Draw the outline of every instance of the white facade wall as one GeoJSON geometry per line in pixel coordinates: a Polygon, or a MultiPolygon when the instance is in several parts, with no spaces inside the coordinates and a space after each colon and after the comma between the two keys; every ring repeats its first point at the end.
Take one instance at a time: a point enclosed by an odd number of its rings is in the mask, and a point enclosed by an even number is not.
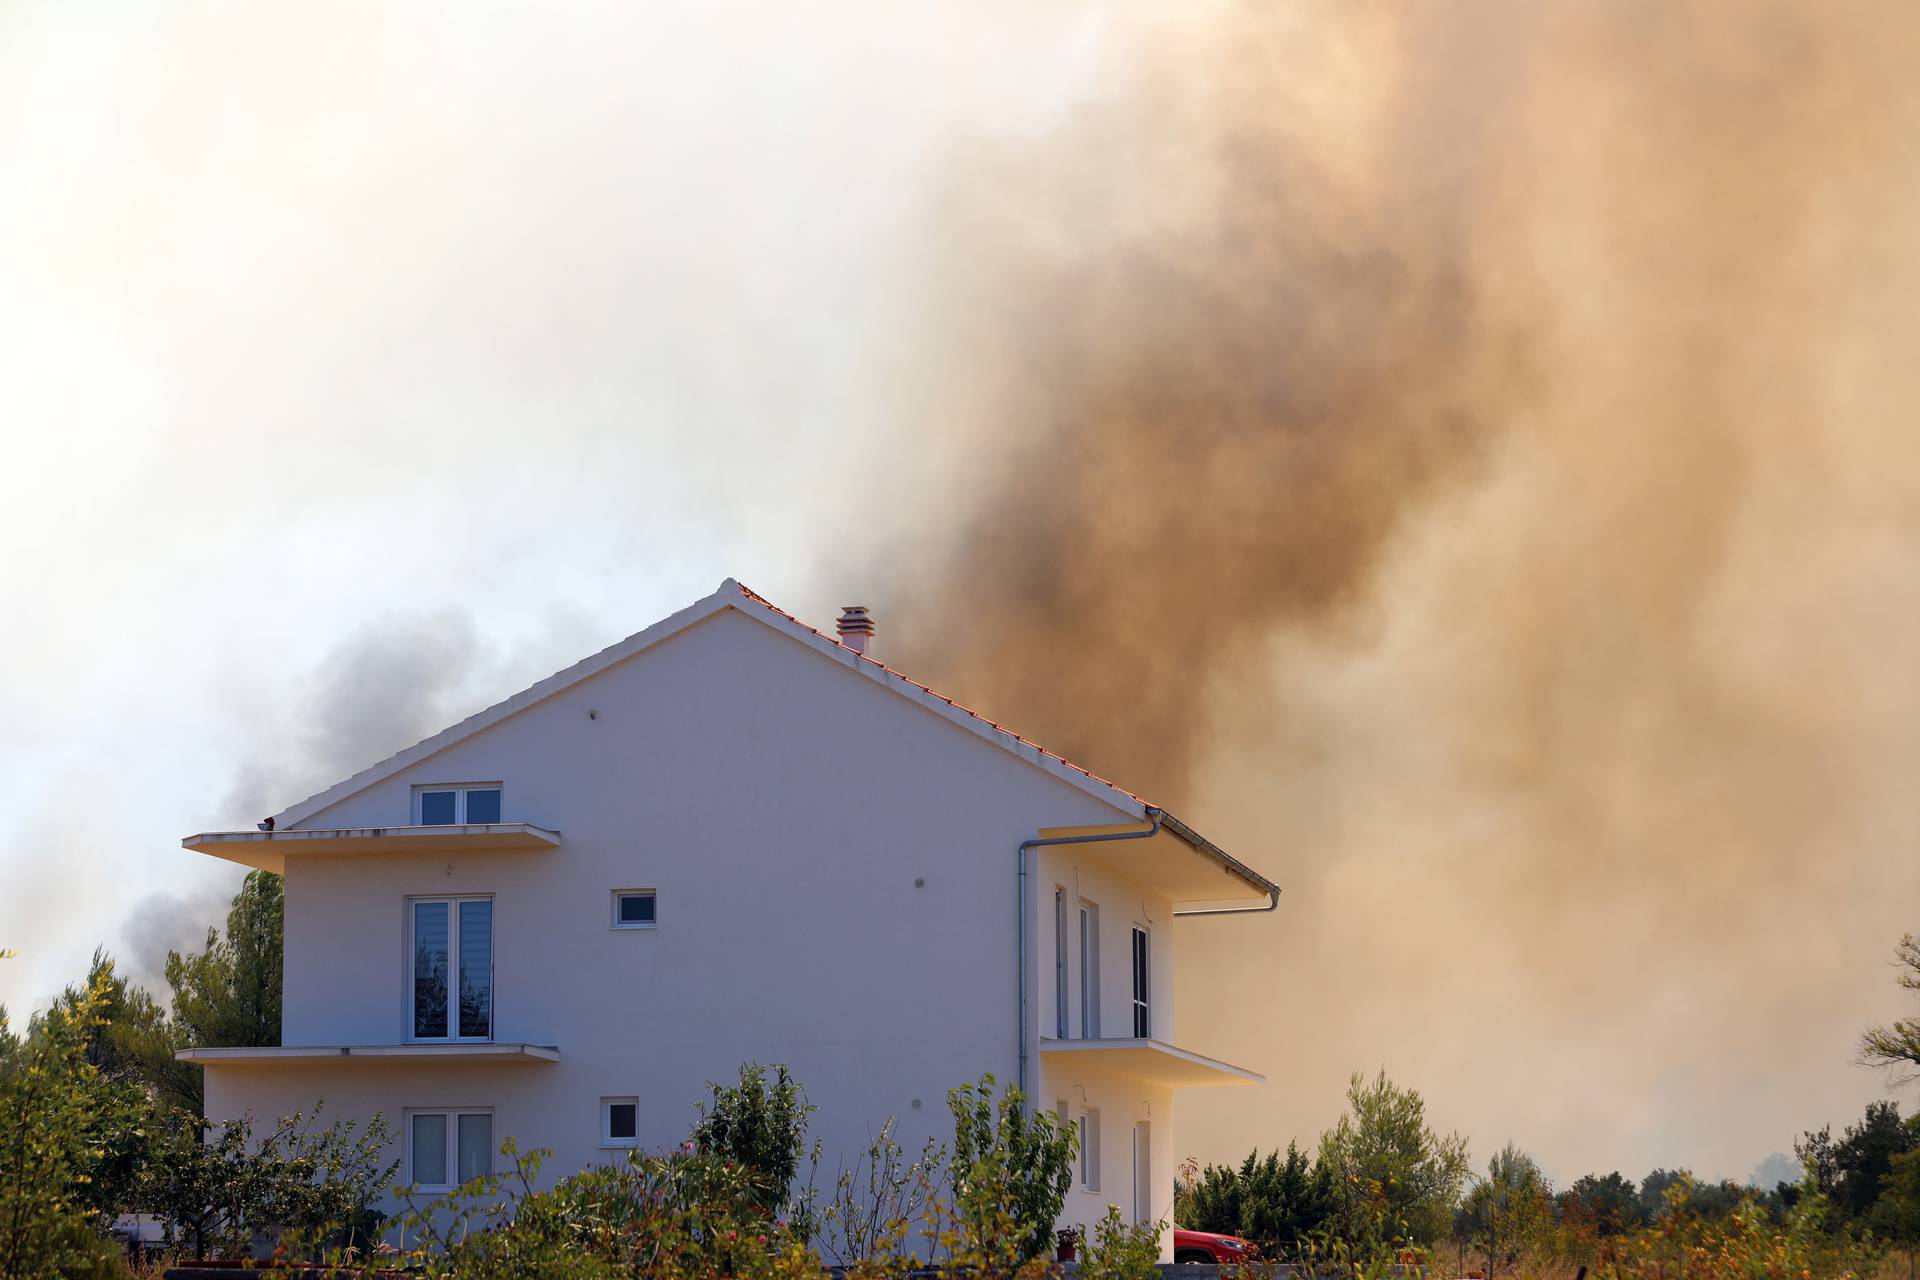
{"type": "MultiPolygon", "coordinates": [[[[1100,865],[1100,844],[1047,846],[1035,851],[1034,889],[1038,922],[1034,980],[1038,990],[1036,1039],[1086,1039],[1079,909],[1082,903],[1096,908],[1097,1039],[1125,1039],[1133,1036],[1131,933],[1141,927],[1149,934],[1149,1007],[1151,1039],[1175,1042],[1173,903],[1100,865]],[[1066,1036],[1061,1038],[1055,891],[1065,891],[1066,1036]]],[[[1172,1090],[1099,1068],[1097,1054],[1046,1055],[1035,1052],[1034,1105],[1055,1110],[1076,1127],[1090,1111],[1098,1118],[1098,1170],[1090,1185],[1078,1169],[1061,1220],[1089,1231],[1112,1204],[1128,1222],[1163,1221],[1162,1256],[1172,1259],[1172,1195],[1176,1163],[1172,1090]],[[1146,1185],[1136,1187],[1135,1125],[1146,1125],[1146,1185]]]]}
{"type": "Polygon", "coordinates": [[[1083,902],[1097,908],[1099,1039],[1129,1038],[1133,1035],[1131,929],[1144,928],[1149,936],[1151,1038],[1175,1042],[1173,993],[1174,955],[1173,902],[1111,872],[1099,863],[1099,844],[1046,846],[1035,851],[1037,866],[1032,872],[1036,902],[1038,944],[1034,956],[1039,995],[1037,1003],[1038,1034],[1050,1038],[1083,1039],[1084,1031],[1078,909],[1083,902]],[[1066,891],[1067,1035],[1059,1038],[1054,897],[1056,889],[1066,891]]]}
{"type": "MultiPolygon", "coordinates": [[[[289,857],[286,881],[285,1045],[394,1044],[407,1040],[406,904],[411,896],[490,893],[494,898],[495,1041],[557,1045],[559,1062],[498,1065],[338,1060],[312,1065],[218,1065],[207,1072],[208,1116],[281,1115],[326,1097],[330,1114],[357,1116],[445,1106],[493,1108],[495,1137],[553,1150],[548,1173],[565,1174],[610,1154],[598,1145],[602,1096],[638,1096],[642,1146],[664,1146],[685,1138],[708,1080],[732,1080],[741,1061],[786,1062],[819,1107],[812,1128],[826,1143],[823,1184],[893,1115],[904,1147],[950,1133],[945,1090],[989,1070],[1006,1082],[1015,1076],[1015,848],[1041,828],[1125,821],[1117,810],[730,608],[297,824],[304,828],[409,825],[414,785],[501,782],[504,819],[560,830],[563,845],[551,852],[289,857]],[[611,892],[618,887],[658,891],[657,930],[613,930],[611,892]]],[[[1140,903],[1087,873],[1085,883],[1115,898],[1103,958],[1125,966],[1124,928],[1135,910],[1155,918],[1156,1035],[1171,1029],[1171,921],[1164,903],[1140,903]]],[[[1126,993],[1125,969],[1102,980],[1112,1002],[1126,993]]],[[[1171,1187],[1171,1106],[1152,1099],[1169,1124],[1164,1185],[1171,1187]]]]}

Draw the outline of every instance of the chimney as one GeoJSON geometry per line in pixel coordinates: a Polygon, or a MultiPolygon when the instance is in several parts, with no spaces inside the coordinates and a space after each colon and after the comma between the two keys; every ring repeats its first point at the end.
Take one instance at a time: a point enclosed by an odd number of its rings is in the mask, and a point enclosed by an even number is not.
{"type": "Polygon", "coordinates": [[[836,632],[840,642],[862,654],[867,654],[875,628],[865,605],[847,605],[836,623],[836,632]]]}

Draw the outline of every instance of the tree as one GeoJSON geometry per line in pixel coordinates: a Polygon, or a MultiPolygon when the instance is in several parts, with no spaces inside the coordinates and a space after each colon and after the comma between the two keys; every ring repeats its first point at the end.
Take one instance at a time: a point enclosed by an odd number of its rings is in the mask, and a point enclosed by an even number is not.
{"type": "Polygon", "coordinates": [[[1893,1156],[1872,1216],[1873,1229],[1880,1235],[1894,1242],[1907,1253],[1909,1280],[1916,1274],[1916,1256],[1920,1254],[1920,1147],[1893,1156]]]}
{"type": "Polygon", "coordinates": [[[1295,1256],[1302,1240],[1324,1229],[1335,1200],[1331,1167],[1316,1164],[1291,1142],[1284,1158],[1276,1151],[1262,1158],[1256,1150],[1249,1154],[1237,1170],[1229,1166],[1209,1166],[1190,1178],[1181,1199],[1179,1224],[1190,1229],[1234,1235],[1253,1241],[1268,1260],[1295,1256]]]}
{"type": "MultiPolygon", "coordinates": [[[[1888,1026],[1871,1028],[1863,1034],[1859,1051],[1860,1060],[1866,1065],[1888,1068],[1893,1074],[1896,1084],[1904,1084],[1920,1076],[1920,1018],[1896,1019],[1888,1026]]],[[[1910,933],[1903,936],[1895,951],[1895,966],[1901,970],[1897,978],[1899,986],[1920,993],[1920,939],[1910,933]]]]}
{"type": "Polygon", "coordinates": [[[1022,1093],[1010,1085],[995,1104],[995,1078],[990,1074],[948,1092],[955,1129],[950,1166],[959,1251],[1013,1271],[1052,1251],[1055,1225],[1071,1185],[1078,1135],[1060,1124],[1051,1111],[1028,1113],[1022,1093]]]}
{"type": "Polygon", "coordinates": [[[1829,1127],[1807,1132],[1794,1147],[1830,1203],[1831,1215],[1837,1225],[1851,1222],[1864,1223],[1873,1211],[1895,1157],[1920,1146],[1920,1132],[1911,1121],[1902,1122],[1895,1103],[1884,1101],[1870,1103],[1861,1121],[1847,1127],[1838,1142],[1833,1139],[1829,1127]]]}
{"type": "Polygon", "coordinates": [[[143,1207],[161,1219],[168,1241],[182,1245],[194,1256],[243,1256],[256,1234],[266,1234],[294,1252],[320,1258],[331,1248],[352,1245],[365,1248],[381,1217],[371,1207],[375,1197],[387,1188],[400,1163],[389,1155],[394,1133],[378,1114],[363,1129],[350,1121],[337,1121],[322,1130],[296,1112],[256,1140],[250,1117],[215,1126],[177,1110],[156,1137],[154,1156],[143,1168],[139,1192],[143,1207]]]}
{"type": "Polygon", "coordinates": [[[249,872],[228,913],[224,938],[216,929],[209,929],[204,950],[186,955],[169,951],[164,972],[173,993],[173,1017],[186,1044],[193,1046],[246,1046],[279,1045],[281,1029],[283,944],[283,894],[281,877],[264,871],[249,872]]]}
{"type": "Polygon", "coordinates": [[[1453,1225],[1454,1212],[1470,1173],[1465,1139],[1456,1133],[1439,1138],[1425,1122],[1424,1102],[1417,1091],[1394,1086],[1383,1071],[1370,1083],[1361,1072],[1351,1076],[1347,1097],[1351,1111],[1321,1137],[1319,1161],[1331,1174],[1341,1232],[1352,1246],[1388,1244],[1405,1239],[1429,1245],[1453,1225]]]}
{"type": "Polygon", "coordinates": [[[1581,1226],[1598,1236],[1611,1236],[1643,1224],[1647,1221],[1636,1186],[1617,1171],[1604,1176],[1587,1175],[1577,1180],[1559,1198],[1561,1217],[1571,1225],[1581,1226]]]}
{"type": "Polygon", "coordinates": [[[98,1229],[89,1191],[100,1156],[97,1144],[114,1120],[115,1092],[102,1087],[98,1068],[87,1060],[87,1048],[108,995],[97,980],[71,1001],[61,1001],[30,1026],[24,1039],[9,1031],[4,1009],[0,1009],[0,1277],[43,1276],[109,1276],[116,1273],[115,1252],[98,1229]]]}
{"type": "MultiPolygon", "coordinates": [[[[103,995],[98,1024],[88,1035],[87,1057],[106,1080],[139,1086],[159,1105],[198,1111],[202,1101],[202,1082],[198,1067],[175,1060],[175,1051],[184,1046],[183,1036],[151,994],[118,975],[113,958],[100,948],[94,954],[86,989],[99,988],[103,995]]],[[[61,998],[70,1008],[84,991],[70,986],[61,998]]]]}
{"type": "Polygon", "coordinates": [[[1553,1224],[1551,1187],[1536,1162],[1510,1142],[1489,1161],[1488,1176],[1469,1191],[1458,1214],[1457,1227],[1461,1236],[1487,1255],[1489,1278],[1501,1267],[1512,1265],[1544,1241],[1553,1224]]]}
{"type": "MultiPolygon", "coordinates": [[[[700,1107],[700,1118],[691,1136],[700,1152],[738,1161],[760,1179],[762,1208],[773,1213],[787,1206],[801,1164],[808,1154],[806,1143],[809,1116],[816,1110],[784,1065],[775,1065],[775,1079],[769,1087],[765,1068],[756,1062],[741,1065],[738,1085],[726,1086],[710,1081],[711,1102],[700,1107]]],[[[811,1206],[801,1204],[797,1216],[804,1217],[811,1206]]],[[[818,1144],[811,1153],[817,1160],[818,1144]]]]}
{"type": "Polygon", "coordinates": [[[1674,1188],[1683,1184],[1687,1186],[1690,1204],[1692,1181],[1689,1171],[1656,1168],[1643,1178],[1639,1192],[1641,1221],[1654,1222],[1668,1212],[1672,1198],[1668,1193],[1674,1188]]]}
{"type": "Polygon", "coordinates": [[[1849,1220],[1860,1221],[1868,1217],[1881,1194],[1883,1183],[1890,1173],[1894,1159],[1920,1145],[1920,1132],[1911,1121],[1902,1122],[1897,1105],[1889,1100],[1869,1104],[1860,1123],[1848,1126],[1834,1153],[1838,1181],[1832,1195],[1835,1208],[1849,1220]]]}

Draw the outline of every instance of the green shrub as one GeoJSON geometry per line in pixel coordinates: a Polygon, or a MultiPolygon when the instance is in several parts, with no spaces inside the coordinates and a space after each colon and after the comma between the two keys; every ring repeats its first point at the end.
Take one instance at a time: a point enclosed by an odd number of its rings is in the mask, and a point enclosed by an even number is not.
{"type": "Polygon", "coordinates": [[[510,1140],[503,1147],[512,1171],[478,1178],[432,1200],[410,1205],[402,1220],[402,1233],[418,1246],[409,1260],[427,1280],[599,1280],[603,1277],[647,1277],[651,1280],[800,1280],[821,1280],[820,1262],[788,1223],[766,1213],[769,1185],[759,1173],[736,1160],[687,1147],[665,1156],[632,1152],[619,1162],[585,1170],[544,1191],[536,1188],[543,1152],[520,1153],[510,1140]]]}
{"type": "Polygon", "coordinates": [[[21,1038],[8,1031],[4,1010],[0,1010],[0,1276],[90,1277],[115,1275],[117,1251],[99,1230],[88,1190],[105,1151],[101,1141],[123,1099],[120,1091],[107,1088],[97,1067],[87,1060],[88,1044],[109,994],[98,976],[85,993],[57,1004],[21,1038]]]}
{"type": "Polygon", "coordinates": [[[784,1209],[805,1228],[811,1223],[811,1195],[803,1193],[800,1202],[792,1203],[793,1186],[804,1160],[819,1158],[819,1145],[807,1146],[808,1121],[815,1108],[784,1065],[775,1065],[775,1079],[769,1084],[765,1068],[757,1063],[742,1064],[738,1085],[726,1086],[710,1082],[711,1102],[700,1107],[700,1119],[690,1136],[698,1151],[740,1163],[758,1175],[763,1208],[772,1213],[784,1209]]]}
{"type": "Polygon", "coordinates": [[[951,1219],[945,1226],[947,1249],[978,1257],[983,1265],[1012,1269],[1052,1252],[1055,1225],[1070,1186],[1078,1139],[1073,1130],[1060,1125],[1050,1111],[1028,1113],[1021,1091],[1010,1086],[995,1104],[995,1078],[990,1073],[977,1082],[950,1090],[949,1105],[956,1126],[951,1158],[951,1219]]]}
{"type": "Polygon", "coordinates": [[[1122,1220],[1118,1207],[1109,1205],[1105,1216],[1094,1225],[1091,1238],[1082,1248],[1080,1273],[1084,1280],[1157,1280],[1157,1266],[1160,1255],[1160,1237],[1165,1223],[1128,1224],[1122,1220]]]}
{"type": "Polygon", "coordinates": [[[341,1248],[363,1248],[372,1242],[381,1216],[370,1207],[399,1167],[387,1154],[393,1139],[391,1127],[378,1115],[362,1129],[350,1121],[337,1121],[321,1130],[295,1112],[255,1142],[251,1116],[218,1126],[178,1111],[163,1123],[137,1189],[140,1206],[161,1219],[167,1243],[198,1257],[244,1257],[256,1236],[279,1241],[285,1253],[316,1258],[341,1248]]]}

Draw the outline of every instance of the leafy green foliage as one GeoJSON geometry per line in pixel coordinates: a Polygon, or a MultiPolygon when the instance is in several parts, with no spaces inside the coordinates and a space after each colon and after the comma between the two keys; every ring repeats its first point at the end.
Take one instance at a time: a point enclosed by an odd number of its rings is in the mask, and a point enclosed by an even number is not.
{"type": "Polygon", "coordinates": [[[783,1276],[820,1280],[819,1262],[788,1222],[770,1219],[764,1207],[771,1197],[770,1183],[759,1171],[731,1157],[687,1147],[664,1156],[631,1152],[620,1162],[583,1171],[544,1191],[536,1187],[544,1152],[520,1153],[510,1139],[503,1147],[512,1171],[475,1179],[439,1198],[411,1205],[401,1224],[403,1234],[419,1246],[411,1260],[423,1277],[468,1280],[598,1280],[602,1277],[648,1277],[652,1280],[782,1280],[783,1276]]]}
{"type": "Polygon", "coordinates": [[[1019,1089],[1009,1086],[995,1104],[995,1078],[990,1074],[948,1092],[955,1130],[951,1159],[953,1235],[948,1249],[980,1257],[981,1264],[995,1271],[1011,1271],[1046,1256],[1054,1244],[1054,1227],[1071,1184],[1078,1137],[1047,1111],[1029,1112],[1019,1089]]]}
{"type": "Polygon", "coordinates": [[[281,1033],[283,942],[283,894],[281,877],[262,871],[249,872],[229,911],[224,934],[209,928],[204,950],[186,955],[169,951],[164,972],[172,992],[172,1015],[185,1044],[196,1046],[244,1046],[279,1045],[281,1033]]]}
{"type": "Polygon", "coordinates": [[[1804,1280],[1815,1275],[1841,1280],[1872,1270],[1873,1256],[1858,1244],[1822,1229],[1829,1206],[1825,1196],[1811,1182],[1777,1220],[1754,1196],[1743,1198],[1728,1214],[1704,1214],[1693,1202],[1694,1183],[1684,1175],[1667,1187],[1662,1212],[1649,1224],[1609,1242],[1594,1268],[1594,1280],[1635,1280],[1652,1275],[1668,1280],[1804,1280]]]}
{"type": "Polygon", "coordinates": [[[1109,1205],[1103,1218],[1094,1224],[1091,1236],[1081,1251],[1079,1274],[1086,1280],[1157,1280],[1162,1222],[1130,1224],[1123,1221],[1117,1206],[1109,1205]]]}
{"type": "Polygon", "coordinates": [[[1883,1237],[1907,1250],[1910,1256],[1920,1249],[1920,1146],[1892,1156],[1882,1186],[1881,1195],[1874,1207],[1872,1219],[1874,1230],[1883,1237]]]}
{"type": "Polygon", "coordinates": [[[1861,1121],[1847,1127],[1838,1141],[1833,1140],[1829,1126],[1805,1134],[1794,1149],[1832,1203],[1833,1210],[1842,1221],[1864,1221],[1872,1211],[1896,1157],[1920,1145],[1920,1128],[1901,1120],[1896,1103],[1882,1101],[1869,1104],[1861,1121]]]}
{"type": "Polygon", "coordinates": [[[243,1256],[257,1235],[277,1241],[299,1256],[320,1257],[332,1248],[368,1246],[381,1217],[371,1206],[391,1182],[399,1163],[388,1156],[394,1139],[391,1127],[378,1115],[363,1128],[350,1121],[337,1121],[322,1130],[296,1112],[256,1138],[250,1117],[215,1126],[185,1112],[174,1112],[158,1135],[137,1190],[138,1204],[161,1219],[168,1243],[181,1245],[194,1257],[243,1256]]]}
{"type": "Polygon", "coordinates": [[[1318,1163],[1327,1166],[1334,1182],[1334,1222],[1344,1239],[1386,1247],[1405,1240],[1425,1245],[1442,1237],[1449,1229],[1469,1173],[1465,1139],[1457,1134],[1438,1137],[1425,1121],[1424,1104],[1419,1092],[1394,1085],[1382,1070],[1370,1083],[1361,1072],[1351,1076],[1348,1092],[1349,1111],[1321,1139],[1318,1163]]]}
{"type": "Polygon", "coordinates": [[[1541,1248],[1553,1230],[1555,1219],[1550,1185],[1535,1161],[1510,1143],[1490,1159],[1487,1177],[1474,1185],[1462,1203],[1456,1227],[1459,1236],[1487,1258],[1489,1277],[1541,1248]]]}
{"type": "Polygon", "coordinates": [[[1641,1197],[1634,1183],[1617,1171],[1604,1175],[1587,1175],[1577,1180],[1556,1199],[1561,1221],[1594,1236],[1611,1236],[1645,1224],[1650,1217],[1643,1211],[1641,1197]]]}
{"type": "Polygon", "coordinates": [[[793,1186],[804,1160],[818,1161],[820,1146],[807,1147],[808,1121],[815,1108],[784,1065],[775,1065],[773,1082],[769,1083],[765,1067],[751,1062],[741,1065],[739,1083],[728,1087],[710,1081],[711,1101],[703,1105],[691,1138],[699,1152],[738,1162],[757,1175],[763,1209],[773,1212],[790,1206],[789,1212],[808,1227],[811,1220],[811,1196],[804,1193],[799,1204],[792,1204],[793,1186]]]}
{"type": "Polygon", "coordinates": [[[1263,1158],[1255,1150],[1236,1168],[1210,1165],[1176,1188],[1176,1222],[1184,1228],[1242,1237],[1256,1244],[1264,1258],[1279,1260],[1296,1257],[1303,1241],[1327,1229],[1335,1202],[1332,1167],[1314,1161],[1291,1142],[1283,1159],[1276,1150],[1263,1158]]]}
{"type": "Polygon", "coordinates": [[[21,1038],[12,1034],[0,1009],[0,1276],[88,1277],[113,1275],[115,1251],[97,1228],[97,1207],[92,1192],[96,1172],[105,1154],[102,1142],[125,1098],[103,1080],[99,1068],[87,1060],[88,1047],[109,998],[105,982],[97,978],[85,991],[58,1003],[21,1038]]]}

